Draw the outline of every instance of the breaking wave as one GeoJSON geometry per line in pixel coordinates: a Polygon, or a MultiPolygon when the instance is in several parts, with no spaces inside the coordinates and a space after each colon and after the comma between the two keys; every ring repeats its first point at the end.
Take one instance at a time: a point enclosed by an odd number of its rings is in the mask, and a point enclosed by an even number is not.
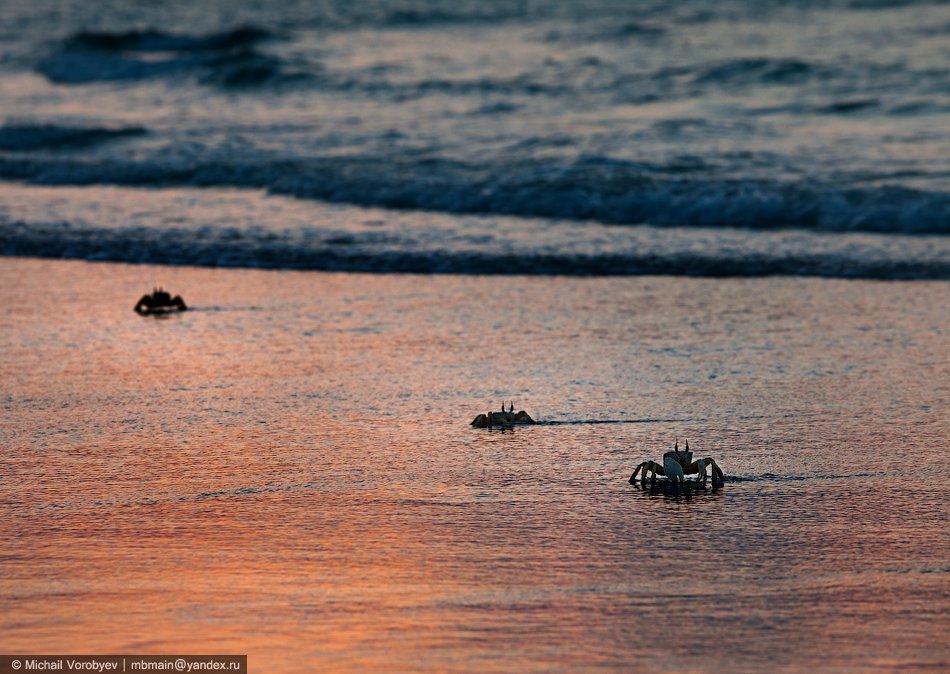
{"type": "Polygon", "coordinates": [[[92,161],[0,156],[0,177],[45,185],[88,185],[105,184],[156,187],[171,186],[264,188],[270,193],[338,203],[461,214],[487,214],[597,221],[612,224],[648,224],[660,226],[767,229],[793,228],[832,232],[855,231],[904,234],[950,234],[950,194],[891,185],[844,189],[816,182],[686,177],[679,175],[703,168],[679,165],[657,166],[594,157],[581,159],[568,167],[537,162],[480,166],[448,160],[360,156],[306,160],[252,160],[228,163],[172,161],[92,161]]]}
{"type": "MultiPolygon", "coordinates": [[[[435,231],[354,232],[348,233],[314,230],[274,230],[202,227],[193,231],[142,226],[102,228],[80,224],[0,222],[0,255],[193,266],[392,273],[504,275],[556,275],[581,276],[658,275],[714,277],[752,277],[785,275],[894,280],[909,279],[950,280],[950,256],[919,253],[928,247],[925,241],[904,255],[868,251],[849,242],[824,250],[788,250],[751,245],[741,250],[733,250],[729,242],[703,250],[666,245],[640,248],[636,241],[622,249],[581,250],[569,241],[553,246],[543,243],[517,251],[505,236],[472,242],[472,236],[461,231],[437,241],[435,231]]],[[[652,423],[653,419],[631,420],[581,421],[572,423],[652,423]]],[[[645,241],[658,235],[650,232],[639,234],[645,241]]],[[[525,232],[514,232],[515,239],[524,238],[525,232]]]]}

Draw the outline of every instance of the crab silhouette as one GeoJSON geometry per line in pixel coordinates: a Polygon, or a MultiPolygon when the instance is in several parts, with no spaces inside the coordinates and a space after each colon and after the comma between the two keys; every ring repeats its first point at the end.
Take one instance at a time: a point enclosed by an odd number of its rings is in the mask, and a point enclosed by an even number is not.
{"type": "Polygon", "coordinates": [[[510,406],[508,410],[505,409],[505,404],[503,401],[501,412],[487,412],[476,416],[470,425],[480,428],[503,428],[510,427],[517,424],[532,424],[537,423],[524,411],[514,412],[513,402],[510,402],[510,406]]]}
{"type": "Polygon", "coordinates": [[[709,457],[692,461],[692,454],[687,439],[685,450],[679,450],[677,441],[674,445],[674,450],[664,453],[662,465],[652,460],[644,461],[637,466],[628,481],[631,485],[636,483],[638,472],[641,476],[641,483],[649,481],[655,486],[658,475],[665,476],[671,483],[686,483],[685,475],[697,475],[696,482],[706,483],[707,477],[707,468],[711,468],[713,487],[724,485],[724,474],[716,462],[709,457]]]}
{"type": "Polygon", "coordinates": [[[187,310],[187,306],[181,296],[177,295],[173,297],[166,291],[159,287],[153,289],[153,293],[144,295],[139,299],[134,308],[135,312],[143,315],[167,313],[173,311],[183,311],[187,310]]]}

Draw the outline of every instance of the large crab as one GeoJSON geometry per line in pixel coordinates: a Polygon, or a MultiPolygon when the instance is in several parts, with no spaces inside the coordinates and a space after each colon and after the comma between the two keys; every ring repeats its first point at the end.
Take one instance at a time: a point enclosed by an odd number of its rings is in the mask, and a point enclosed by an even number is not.
{"type": "Polygon", "coordinates": [[[134,307],[134,311],[142,315],[166,313],[172,311],[183,311],[187,310],[187,306],[181,296],[177,295],[173,297],[166,291],[159,287],[153,289],[153,292],[142,296],[134,307]]]}
{"type": "Polygon", "coordinates": [[[501,412],[489,412],[477,415],[470,425],[480,428],[501,428],[510,427],[516,424],[532,424],[536,423],[524,410],[514,413],[514,407],[513,402],[510,402],[510,406],[508,410],[505,409],[505,403],[503,402],[501,412]]]}
{"type": "Polygon", "coordinates": [[[649,479],[652,485],[656,484],[657,475],[665,476],[671,483],[686,483],[685,475],[697,475],[696,482],[705,483],[707,479],[707,468],[711,468],[713,487],[720,486],[724,483],[724,474],[715,461],[709,457],[692,461],[692,454],[687,439],[684,451],[679,449],[677,440],[674,445],[674,450],[664,453],[662,465],[654,461],[644,461],[637,466],[629,479],[629,484],[635,484],[637,480],[637,474],[641,473],[641,483],[645,483],[649,479]]]}

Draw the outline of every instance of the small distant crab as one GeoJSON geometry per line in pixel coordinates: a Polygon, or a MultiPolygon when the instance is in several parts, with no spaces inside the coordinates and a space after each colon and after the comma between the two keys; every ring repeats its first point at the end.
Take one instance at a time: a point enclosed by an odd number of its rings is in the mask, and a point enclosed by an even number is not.
{"type": "Polygon", "coordinates": [[[644,461],[637,466],[628,481],[631,485],[636,483],[638,473],[641,473],[641,483],[650,482],[656,484],[657,475],[665,476],[671,483],[686,483],[685,475],[697,475],[696,482],[705,483],[707,479],[707,468],[711,467],[713,487],[722,486],[724,482],[724,474],[715,461],[709,457],[692,461],[692,452],[689,447],[688,439],[684,450],[679,450],[678,439],[674,444],[674,450],[664,453],[662,465],[654,461],[644,461]]]}
{"type": "Polygon", "coordinates": [[[517,424],[532,424],[536,423],[524,410],[514,413],[514,406],[512,401],[508,410],[505,409],[504,401],[500,412],[489,412],[477,415],[470,425],[480,428],[503,428],[510,427],[517,424]]]}
{"type": "Polygon", "coordinates": [[[173,297],[166,291],[159,287],[153,289],[153,293],[144,295],[139,299],[134,308],[135,312],[141,315],[158,314],[174,311],[183,311],[187,310],[187,306],[181,296],[177,295],[173,297]]]}

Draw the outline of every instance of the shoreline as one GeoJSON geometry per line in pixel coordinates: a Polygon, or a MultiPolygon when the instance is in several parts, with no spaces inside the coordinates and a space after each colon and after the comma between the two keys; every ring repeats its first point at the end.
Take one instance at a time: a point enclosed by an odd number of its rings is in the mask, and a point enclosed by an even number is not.
{"type": "Polygon", "coordinates": [[[40,255],[12,255],[0,254],[0,261],[37,261],[139,268],[166,268],[170,270],[217,271],[346,275],[378,277],[438,278],[442,277],[460,279],[500,279],[498,278],[577,281],[633,279],[678,279],[696,281],[806,281],[811,280],[832,282],[836,281],[862,283],[899,284],[915,283],[932,284],[946,283],[950,278],[914,277],[883,278],[856,276],[830,276],[811,274],[786,274],[776,273],[717,275],[657,273],[645,272],[608,274],[528,273],[505,272],[411,271],[373,270],[369,269],[313,268],[250,266],[183,264],[144,261],[143,262],[103,259],[89,259],[82,257],[52,257],[40,255]]]}
{"type": "Polygon", "coordinates": [[[507,217],[469,216],[412,211],[395,211],[318,203],[242,190],[42,187],[0,184],[0,197],[6,205],[0,219],[0,255],[206,267],[298,269],[363,272],[485,275],[590,276],[632,276],[657,275],[726,278],[785,276],[885,279],[950,279],[950,241],[945,237],[929,235],[848,233],[786,229],[767,231],[732,228],[674,227],[603,225],[599,223],[507,217]]]}

